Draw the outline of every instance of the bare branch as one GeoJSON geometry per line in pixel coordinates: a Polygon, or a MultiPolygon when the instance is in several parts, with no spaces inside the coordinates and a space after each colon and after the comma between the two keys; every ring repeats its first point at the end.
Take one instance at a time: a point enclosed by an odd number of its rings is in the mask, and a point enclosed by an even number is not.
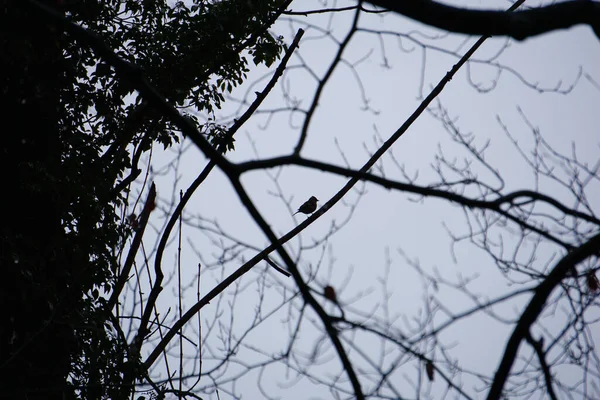
{"type": "Polygon", "coordinates": [[[574,271],[577,264],[595,254],[600,253],[600,234],[597,234],[579,247],[573,249],[564,256],[556,265],[548,275],[546,279],[539,285],[528,305],[523,312],[506,346],[503,357],[496,373],[487,397],[488,400],[497,400],[501,398],[503,388],[511,369],[521,342],[527,335],[531,327],[542,311],[551,293],[567,275],[570,271],[574,271]]]}
{"type": "Polygon", "coordinates": [[[569,28],[576,25],[585,24],[590,26],[600,40],[600,3],[593,1],[570,1],[557,3],[538,8],[511,13],[502,11],[472,10],[456,7],[428,0],[397,1],[393,0],[369,0],[368,3],[381,7],[434,27],[453,32],[472,35],[493,36],[507,36],[520,40],[556,30],[569,28]]]}

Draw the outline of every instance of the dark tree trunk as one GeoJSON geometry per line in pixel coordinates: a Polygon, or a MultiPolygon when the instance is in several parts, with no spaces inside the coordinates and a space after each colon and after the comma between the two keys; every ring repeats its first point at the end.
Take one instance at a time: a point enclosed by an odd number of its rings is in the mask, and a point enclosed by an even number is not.
{"type": "Polygon", "coordinates": [[[2,119],[0,143],[0,154],[2,173],[2,218],[0,222],[0,316],[0,398],[21,399],[60,399],[73,397],[67,390],[66,382],[72,359],[77,353],[72,317],[81,298],[70,278],[72,274],[69,252],[63,245],[64,233],[61,227],[61,146],[59,140],[59,122],[61,115],[60,92],[65,84],[64,63],[61,46],[62,36],[54,27],[25,10],[23,0],[4,0],[0,12],[0,67],[2,119]]]}

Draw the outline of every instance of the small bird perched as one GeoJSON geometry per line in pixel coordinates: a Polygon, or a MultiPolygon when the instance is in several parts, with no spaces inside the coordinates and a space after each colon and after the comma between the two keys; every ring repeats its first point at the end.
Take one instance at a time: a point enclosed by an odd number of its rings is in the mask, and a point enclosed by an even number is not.
{"type": "Polygon", "coordinates": [[[300,212],[304,214],[310,214],[314,212],[316,210],[317,206],[318,199],[316,197],[312,196],[305,203],[300,206],[297,212],[292,215],[294,215],[300,212]]]}

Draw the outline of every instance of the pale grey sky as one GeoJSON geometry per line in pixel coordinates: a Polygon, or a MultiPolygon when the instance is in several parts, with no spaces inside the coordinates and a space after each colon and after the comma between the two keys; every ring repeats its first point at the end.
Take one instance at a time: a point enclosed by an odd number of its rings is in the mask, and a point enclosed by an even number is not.
{"type": "MultiPolygon", "coordinates": [[[[487,255],[467,242],[452,247],[446,228],[458,235],[468,232],[462,208],[434,198],[414,202],[415,196],[387,190],[372,184],[358,185],[363,194],[348,224],[312,249],[310,244],[325,237],[332,228],[348,217],[351,208],[340,203],[285,246],[306,274],[321,266],[311,287],[320,290],[325,283],[334,286],[347,309],[391,321],[392,327],[408,333],[412,318],[423,319],[424,298],[435,293],[447,308],[457,312],[473,307],[473,300],[440,285],[439,293],[428,288],[400,254],[400,249],[429,273],[436,270],[448,280],[457,281],[457,276],[478,277],[468,288],[489,299],[512,290],[487,255]],[[390,297],[385,300],[381,283],[386,283],[390,297]]],[[[528,155],[532,149],[532,135],[519,110],[555,148],[570,156],[572,142],[576,145],[578,158],[593,166],[599,155],[600,89],[600,51],[600,43],[588,27],[579,27],[518,42],[502,39],[489,40],[473,57],[477,60],[492,59],[501,68],[474,62],[457,74],[438,99],[461,132],[473,134],[475,147],[491,142],[484,155],[505,179],[506,190],[536,189],[533,176],[498,123],[499,118],[528,155]],[[558,86],[564,90],[575,84],[570,93],[540,92],[530,85],[550,89],[558,86]],[[494,89],[484,94],[469,83],[469,79],[487,89],[496,81],[494,89]]],[[[309,129],[302,157],[359,169],[377,147],[376,133],[385,141],[406,119],[476,38],[451,35],[390,15],[362,15],[359,27],[405,34],[444,51],[423,48],[408,39],[357,32],[343,55],[345,62],[358,64],[354,67],[373,111],[364,110],[359,84],[348,65],[340,63],[324,92],[309,129]],[[383,67],[382,44],[389,67],[383,67]]],[[[341,40],[349,29],[353,11],[332,16],[285,17],[272,29],[290,43],[297,28],[306,29],[305,36],[284,77],[262,107],[262,111],[291,105],[283,93],[297,99],[299,108],[309,108],[316,82],[302,66],[304,62],[321,78],[338,46],[320,30],[303,24],[315,24],[341,40]]],[[[461,160],[465,153],[452,143],[440,122],[426,112],[382,159],[386,178],[405,181],[390,155],[422,186],[437,181],[431,166],[440,146],[447,158],[461,160]]],[[[482,314],[463,321],[438,337],[461,366],[470,371],[493,374],[513,326],[503,325],[482,314]]],[[[260,250],[268,244],[222,173],[215,170],[191,201],[186,213],[217,221],[222,230],[260,250]]],[[[236,135],[236,151],[226,156],[235,162],[255,159],[251,141],[262,158],[290,154],[296,143],[305,115],[281,111],[269,120],[266,114],[256,114],[236,135]]],[[[324,204],[343,186],[347,179],[317,170],[291,166],[271,171],[293,211],[313,194],[324,204]]],[[[245,174],[242,181],[264,217],[278,236],[290,231],[304,216],[293,219],[281,199],[272,195],[278,188],[266,172],[257,171],[245,174]]],[[[235,315],[233,335],[241,335],[251,321],[258,303],[259,272],[250,271],[240,284],[246,289],[230,310],[231,290],[203,310],[202,318],[207,320],[220,309],[226,337],[229,312],[235,315]]],[[[296,299],[282,308],[247,338],[247,343],[274,354],[284,351],[292,327],[302,301],[296,299]]],[[[304,379],[290,388],[282,383],[293,381],[294,373],[281,366],[267,369],[268,393],[282,399],[334,398],[326,386],[304,379]]],[[[220,246],[189,226],[184,229],[183,263],[187,282],[192,284],[198,259],[189,242],[210,262],[221,256],[220,246]]],[[[265,310],[278,306],[293,291],[294,281],[269,271],[264,290],[265,310]]],[[[192,147],[182,157],[176,189],[186,189],[207,161],[192,147]]],[[[202,291],[207,292],[225,275],[233,271],[258,251],[248,250],[241,256],[202,276],[202,291]]],[[[298,347],[308,357],[322,331],[314,330],[315,313],[307,310],[298,347]]],[[[416,398],[415,389],[407,377],[416,379],[419,363],[411,362],[392,380],[403,396],[416,398]]],[[[327,350],[324,364],[315,366],[325,380],[340,373],[342,382],[347,379],[329,342],[323,341],[327,350]]],[[[250,102],[267,81],[256,82],[267,70],[252,70],[246,83],[232,94],[238,100],[248,92],[250,102]]],[[[354,341],[369,355],[393,350],[369,335],[359,334],[354,341]]],[[[455,379],[472,398],[484,398],[481,382],[466,374],[455,379]]],[[[254,383],[255,374],[240,382],[234,391],[250,399],[265,398],[254,383]]],[[[565,190],[542,178],[538,190],[573,205],[565,190]]],[[[447,386],[440,378],[420,389],[422,398],[442,398],[447,386]]],[[[516,318],[528,295],[494,309],[505,318],[516,318]]],[[[159,197],[168,200],[173,186],[173,173],[156,178],[159,197]]],[[[559,256],[555,247],[545,246],[538,250],[535,263],[537,269],[559,256]]],[[[291,6],[296,10],[350,5],[355,3],[298,1],[291,6]]],[[[156,149],[152,157],[156,169],[172,160],[176,152],[156,149]]],[[[172,243],[162,262],[167,270],[174,264],[176,242],[172,243]]],[[[473,172],[494,186],[497,182],[490,173],[476,165],[473,172]]],[[[261,359],[255,352],[245,349],[235,357],[248,362],[261,359]]],[[[239,105],[231,101],[218,116],[229,119],[239,105]]],[[[216,327],[207,338],[214,349],[222,348],[216,327]]],[[[415,347],[436,360],[440,355],[429,344],[415,347]]],[[[592,206],[600,204],[598,181],[589,193],[592,206]]],[[[515,240],[509,230],[502,235],[508,253],[515,240]]],[[[217,353],[203,361],[205,370],[219,361],[217,353]]],[[[189,307],[195,301],[195,289],[186,294],[185,303],[189,307]]],[[[485,2],[485,6],[509,7],[507,2],[485,2]]],[[[161,308],[166,311],[174,297],[165,296],[161,308]]],[[[333,305],[319,298],[331,314],[338,312],[333,305]]],[[[351,192],[346,201],[352,205],[359,196],[351,192]]],[[[169,282],[164,293],[173,293],[175,281],[169,282]]],[[[580,379],[575,370],[559,371],[580,379]]],[[[445,320],[439,314],[432,322],[435,326],[445,320]]],[[[373,382],[365,378],[363,387],[366,391],[373,382]]],[[[557,310],[554,321],[562,321],[561,310],[557,310]]],[[[220,393],[220,399],[234,398],[230,394],[220,393]]],[[[207,378],[199,386],[211,386],[207,378]]],[[[592,333],[600,339],[597,326],[592,333]]],[[[264,262],[255,268],[264,271],[264,262]]],[[[156,215],[155,225],[163,224],[156,215]]]]}

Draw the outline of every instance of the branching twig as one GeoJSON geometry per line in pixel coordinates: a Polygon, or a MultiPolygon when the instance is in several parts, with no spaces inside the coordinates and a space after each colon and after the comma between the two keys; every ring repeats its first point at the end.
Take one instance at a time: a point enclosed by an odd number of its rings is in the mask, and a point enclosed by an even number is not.
{"type": "Polygon", "coordinates": [[[549,366],[546,361],[545,357],[545,353],[543,347],[543,342],[542,338],[536,341],[532,336],[530,332],[528,332],[525,338],[528,343],[532,346],[538,358],[541,367],[543,372],[546,385],[547,392],[551,400],[558,400],[553,388],[553,381],[549,366]]]}
{"type": "Polygon", "coordinates": [[[600,234],[597,234],[582,245],[573,249],[561,259],[535,291],[536,292],[523,312],[506,346],[503,356],[493,380],[490,390],[487,397],[488,400],[496,400],[501,398],[503,388],[511,369],[521,342],[525,338],[534,322],[536,321],[552,291],[556,288],[569,272],[574,270],[577,264],[600,251],[600,234]]]}
{"type": "Polygon", "coordinates": [[[110,312],[114,307],[117,304],[118,298],[129,277],[130,271],[136,256],[144,234],[148,221],[150,213],[155,205],[156,197],[156,186],[152,182],[147,199],[142,212],[136,221],[136,233],[130,247],[128,255],[122,269],[107,305],[107,311],[110,312]]]}

